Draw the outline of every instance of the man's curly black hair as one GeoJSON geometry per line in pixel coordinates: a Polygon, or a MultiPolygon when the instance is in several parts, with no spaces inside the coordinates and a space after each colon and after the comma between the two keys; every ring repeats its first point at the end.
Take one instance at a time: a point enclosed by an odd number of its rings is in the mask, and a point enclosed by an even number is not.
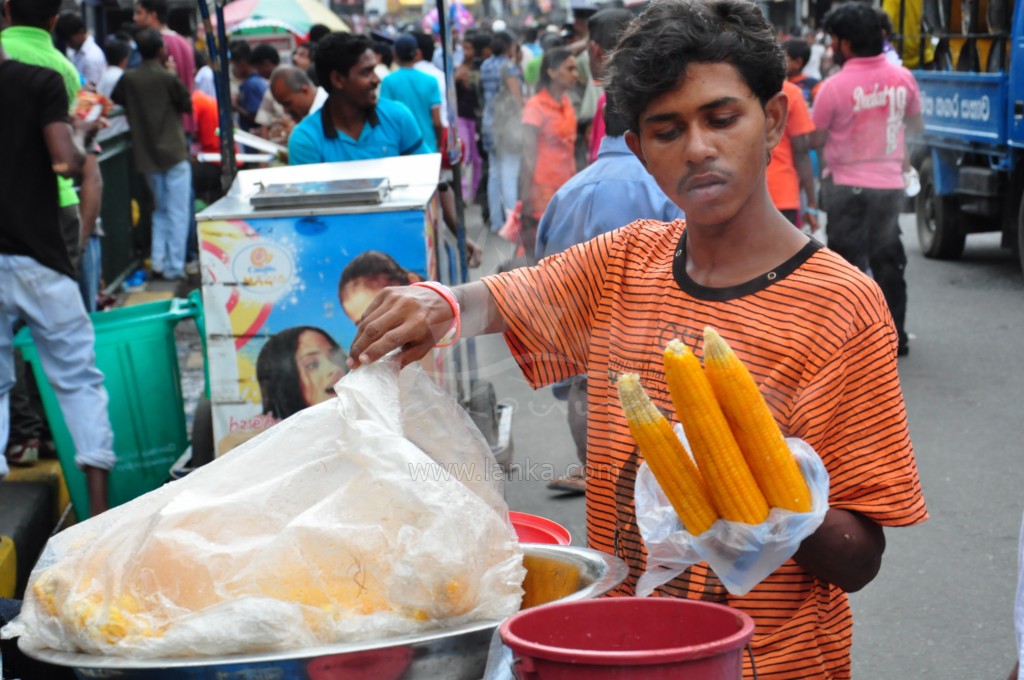
{"type": "Polygon", "coordinates": [[[621,37],[609,60],[606,90],[616,109],[634,132],[638,132],[641,115],[653,99],[676,88],[691,63],[728,63],[734,67],[763,105],[781,90],[786,74],[784,57],[773,30],[756,5],[748,0],[657,0],[632,22],[621,37]]]}
{"type": "Polygon", "coordinates": [[[372,43],[367,36],[345,33],[330,33],[318,42],[313,56],[316,74],[321,86],[330,93],[333,89],[330,78],[332,72],[337,71],[344,77],[348,78],[353,67],[357,65],[365,52],[372,49],[372,43]]]}

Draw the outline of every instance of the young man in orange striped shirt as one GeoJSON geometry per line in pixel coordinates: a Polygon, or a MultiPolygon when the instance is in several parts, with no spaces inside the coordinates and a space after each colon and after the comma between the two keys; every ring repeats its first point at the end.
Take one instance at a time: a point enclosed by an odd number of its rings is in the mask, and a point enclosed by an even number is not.
{"type": "MultiPolygon", "coordinates": [[[[883,296],[872,280],[800,231],[773,207],[765,182],[766,157],[784,133],[787,115],[784,59],[772,31],[755,6],[743,0],[663,0],[650,6],[626,31],[610,61],[609,97],[630,126],[626,143],[688,219],[671,223],[642,220],[541,261],[537,267],[516,270],[457,288],[463,335],[502,332],[527,379],[537,388],[584,372],[588,375],[587,538],[591,547],[621,556],[630,566],[629,576],[615,594],[630,595],[645,567],[645,551],[634,513],[633,488],[640,457],[615,394],[614,380],[623,372],[636,372],[659,407],[672,413],[661,367],[662,348],[676,336],[702,354],[702,328],[714,325],[749,367],[786,435],[806,440],[821,456],[831,476],[830,508],[822,525],[790,560],[744,597],[730,596],[706,564],[696,565],[658,590],[657,595],[721,601],[751,614],[757,625],[752,645],[759,678],[849,678],[853,622],[846,594],[866,586],[877,574],[885,544],[882,526],[909,526],[927,519],[896,369],[896,333],[883,296]]],[[[374,361],[395,348],[405,364],[421,357],[452,327],[456,309],[433,290],[415,287],[386,289],[367,310],[351,348],[351,365],[374,361]]]]}

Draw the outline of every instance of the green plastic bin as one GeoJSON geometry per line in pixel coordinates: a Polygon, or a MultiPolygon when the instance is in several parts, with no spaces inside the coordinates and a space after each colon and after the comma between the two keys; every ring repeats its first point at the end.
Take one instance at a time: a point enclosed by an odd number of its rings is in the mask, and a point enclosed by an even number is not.
{"type": "MultiPolygon", "coordinates": [[[[166,483],[171,465],[189,445],[187,434],[180,375],[173,328],[183,319],[201,317],[201,306],[197,299],[174,299],[90,314],[96,334],[96,364],[104,374],[117,462],[109,477],[108,502],[111,507],[127,502],[166,483]]],[[[75,513],[80,520],[89,517],[89,501],[85,474],[74,464],[75,449],[54,391],[47,379],[28,328],[23,328],[16,337],[15,343],[34,372],[75,513]]]]}

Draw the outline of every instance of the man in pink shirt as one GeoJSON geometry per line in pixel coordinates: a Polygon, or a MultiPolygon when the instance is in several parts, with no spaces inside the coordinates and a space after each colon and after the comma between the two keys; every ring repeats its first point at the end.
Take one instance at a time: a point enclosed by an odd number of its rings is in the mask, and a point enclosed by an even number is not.
{"type": "Polygon", "coordinates": [[[898,221],[904,186],[902,172],[905,155],[905,130],[917,133],[923,130],[918,86],[910,71],[889,62],[883,54],[884,37],[877,15],[869,5],[854,1],[836,5],[826,16],[822,26],[832,35],[835,58],[843,70],[823,83],[815,99],[813,114],[815,147],[823,147],[826,164],[823,192],[828,216],[828,246],[865,272],[870,272],[885,296],[898,333],[898,356],[909,353],[904,323],[907,299],[904,272],[906,261],[898,221]]]}
{"type": "MultiPolygon", "coordinates": [[[[194,50],[190,40],[171,30],[166,24],[168,17],[168,6],[166,0],[137,0],[134,10],[133,19],[136,25],[142,28],[151,28],[160,32],[169,58],[173,60],[175,71],[189,93],[193,92],[195,71],[194,50]]],[[[196,130],[191,115],[186,114],[182,119],[186,134],[192,135],[196,130]]]]}

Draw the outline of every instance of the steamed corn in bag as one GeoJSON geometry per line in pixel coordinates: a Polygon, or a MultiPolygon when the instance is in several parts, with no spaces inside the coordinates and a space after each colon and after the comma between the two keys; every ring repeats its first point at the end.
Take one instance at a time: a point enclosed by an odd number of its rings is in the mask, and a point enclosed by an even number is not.
{"type": "Polygon", "coordinates": [[[502,498],[500,472],[488,446],[467,415],[415,365],[402,370],[388,360],[356,370],[337,383],[338,397],[303,411],[183,479],[69,529],[52,538],[31,576],[22,615],[4,630],[5,637],[20,635],[22,646],[130,657],[180,657],[291,650],[337,642],[374,639],[474,621],[503,618],[517,611],[522,594],[522,556],[502,498]]]}

